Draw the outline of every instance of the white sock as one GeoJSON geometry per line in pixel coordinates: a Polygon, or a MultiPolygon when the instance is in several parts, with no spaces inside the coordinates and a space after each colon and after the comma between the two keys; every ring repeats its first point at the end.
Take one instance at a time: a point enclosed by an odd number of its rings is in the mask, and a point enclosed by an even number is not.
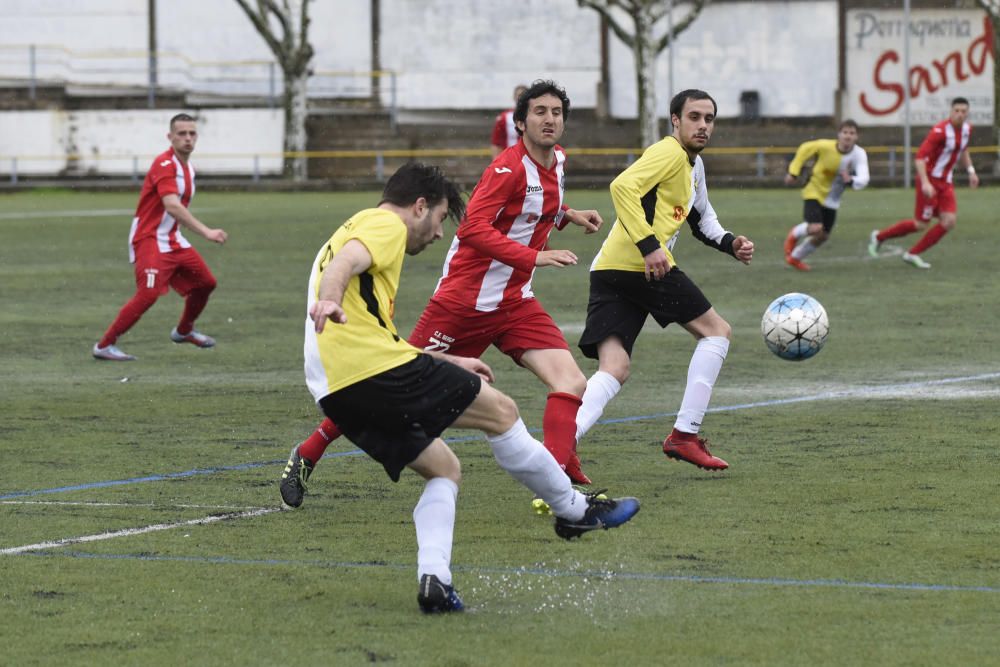
{"type": "Polygon", "coordinates": [[[689,365],[686,388],[674,426],[679,431],[698,434],[710,400],[713,387],[729,350],[729,340],[725,337],[713,336],[700,339],[693,354],[689,365]]]}
{"type": "Polygon", "coordinates": [[[807,239],[796,247],[791,254],[792,257],[796,259],[801,260],[805,258],[816,250],[817,246],[813,243],[811,239],[807,239]]]}
{"type": "Polygon", "coordinates": [[[808,222],[801,222],[792,228],[792,234],[794,238],[800,240],[807,235],[808,229],[808,222]]]}
{"type": "Polygon", "coordinates": [[[427,481],[422,495],[413,512],[413,517],[416,530],[418,547],[418,581],[423,574],[434,574],[446,585],[450,585],[452,580],[450,568],[458,486],[454,481],[444,477],[436,477],[427,481]]]}
{"type": "Polygon", "coordinates": [[[577,414],[576,425],[576,438],[578,442],[593,426],[603,413],[604,408],[617,394],[622,386],[613,375],[603,371],[598,371],[587,380],[587,387],[582,399],[582,404],[577,414]]]}
{"type": "Polygon", "coordinates": [[[530,435],[520,417],[515,424],[505,433],[487,438],[498,464],[513,477],[545,501],[549,505],[556,516],[573,520],[581,519],[586,509],[586,500],[584,495],[573,488],[568,477],[545,447],[530,435]]]}

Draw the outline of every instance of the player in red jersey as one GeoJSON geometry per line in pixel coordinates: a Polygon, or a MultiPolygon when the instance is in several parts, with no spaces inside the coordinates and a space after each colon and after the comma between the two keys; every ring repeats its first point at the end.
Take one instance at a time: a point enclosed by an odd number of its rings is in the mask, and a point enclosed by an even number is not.
{"type": "Polygon", "coordinates": [[[967,149],[973,127],[967,122],[969,103],[966,98],[956,97],[952,102],[949,118],[933,126],[921,145],[915,158],[916,178],[916,201],[914,218],[902,220],[884,230],[873,230],[870,236],[868,250],[871,257],[877,257],[880,244],[888,239],[904,236],[927,228],[932,219],[937,218],[938,223],[926,231],[922,238],[901,257],[904,261],[918,268],[929,269],[931,265],[921,257],[922,253],[934,245],[957,224],[957,207],[953,182],[953,169],[958,160],[967,169],[970,188],[977,188],[980,182],[967,149]]]}
{"type": "Polygon", "coordinates": [[[185,304],[179,323],[169,335],[175,343],[190,343],[205,349],[216,345],[212,338],[196,331],[193,325],[216,286],[216,280],[201,256],[181,234],[180,225],[192,230],[211,241],[221,244],[228,238],[225,230],[209,228],[189,212],[188,207],[195,191],[195,171],[189,160],[197,141],[196,119],[186,114],[178,114],[171,119],[167,137],[172,147],[155,158],[145,178],[129,237],[130,262],[134,264],[136,293],[123,307],[100,341],[93,346],[92,354],[97,360],[130,361],[136,358],[116,347],[117,339],[129,330],[154,303],[172,287],[184,298],[185,304]]]}
{"type": "MultiPolygon", "coordinates": [[[[519,135],[515,126],[513,117],[514,109],[512,108],[497,114],[491,136],[491,149],[494,158],[508,148],[516,144],[519,139],[519,135]]],[[[519,85],[515,87],[513,97],[516,104],[521,94],[528,89],[523,85],[519,85]]]]}
{"type": "MultiPolygon", "coordinates": [[[[468,203],[466,213],[446,256],[442,278],[408,340],[417,348],[468,357],[479,357],[491,344],[531,371],[550,389],[543,417],[544,444],[574,483],[590,484],[576,457],[576,418],[587,381],[574,359],[562,332],[532,294],[531,283],[535,267],[576,265],[578,257],[570,251],[546,249],[552,227],[560,229],[570,222],[583,227],[586,234],[596,232],[604,222],[596,210],[576,211],[563,204],[565,152],[559,145],[570,103],[564,90],[551,81],[537,81],[520,96],[513,116],[521,141],[499,155],[485,170],[468,203]]],[[[307,440],[294,448],[279,484],[283,500],[290,508],[301,505],[306,481],[328,444],[341,433],[334,423],[327,418],[307,440]]]]}

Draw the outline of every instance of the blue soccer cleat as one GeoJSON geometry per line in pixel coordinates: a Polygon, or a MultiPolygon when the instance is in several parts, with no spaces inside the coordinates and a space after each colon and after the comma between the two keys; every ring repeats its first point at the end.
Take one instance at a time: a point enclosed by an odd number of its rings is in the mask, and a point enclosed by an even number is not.
{"type": "Polygon", "coordinates": [[[587,532],[599,529],[608,529],[620,526],[633,518],[641,508],[638,499],[631,497],[609,499],[603,496],[606,490],[599,490],[586,495],[588,507],[583,517],[578,520],[573,520],[557,517],[554,528],[557,535],[563,539],[570,540],[587,532]]]}
{"type": "Polygon", "coordinates": [[[418,598],[418,603],[423,613],[437,613],[460,612],[465,609],[462,601],[453,587],[442,583],[436,575],[424,574],[420,580],[418,598]]]}

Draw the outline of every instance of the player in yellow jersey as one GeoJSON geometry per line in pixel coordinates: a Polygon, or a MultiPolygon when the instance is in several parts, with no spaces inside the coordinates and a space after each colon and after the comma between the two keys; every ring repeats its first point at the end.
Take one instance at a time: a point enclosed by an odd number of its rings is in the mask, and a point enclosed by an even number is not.
{"type": "Polygon", "coordinates": [[[698,340],[689,366],[686,388],[674,427],[662,445],[667,457],[689,462],[710,471],[728,468],[726,461],[712,455],[698,434],[716,380],[729,347],[732,327],[718,314],[700,290],[675,263],[672,252],[681,226],[686,222],[697,239],[749,265],[755,247],[749,239],[725,231],[708,200],[704,166],[699,155],[711,138],[717,110],[715,101],[703,90],[685,90],[676,95],[669,106],[674,133],[646,149],[642,156],[611,183],[611,196],[618,216],[590,269],[590,293],[586,324],[579,345],[585,356],[599,360],[599,370],[589,379],[577,420],[579,439],[596,421],[629,376],[633,344],[650,314],[661,327],[677,322],[698,340]]]}
{"type": "Polygon", "coordinates": [[[870,179],[867,154],[857,143],[859,131],[855,121],[848,119],[839,124],[837,139],[823,139],[804,142],[798,148],[785,177],[785,185],[795,184],[806,162],[813,160],[811,175],[802,190],[804,205],[803,221],[792,228],[786,237],[784,245],[785,260],[788,264],[801,271],[808,271],[812,268],[802,261],[828,239],[833,228],[843,192],[849,186],[856,190],[866,187],[870,179]]]}
{"type": "Polygon", "coordinates": [[[609,499],[578,492],[547,449],[529,434],[512,399],[482,381],[493,381],[490,367],[478,359],[420,350],[399,337],[392,319],[404,254],[414,255],[442,236],[442,221],[449,215],[459,220],[465,207],[457,188],[434,167],[411,163],[400,168],[387,182],[379,207],[361,211],[342,225],[316,255],[309,283],[304,349],[307,386],[321,409],[353,443],[381,464],[394,482],[408,466],[427,481],[413,514],[418,544],[418,604],[423,612],[460,612],[464,607],[452,584],[450,565],[456,502],[461,473],[459,460],[439,436],[449,426],[483,430],[499,465],[546,502],[556,516],[555,531],[567,540],[594,529],[616,527],[630,520],[640,508],[636,498],[609,499]]]}

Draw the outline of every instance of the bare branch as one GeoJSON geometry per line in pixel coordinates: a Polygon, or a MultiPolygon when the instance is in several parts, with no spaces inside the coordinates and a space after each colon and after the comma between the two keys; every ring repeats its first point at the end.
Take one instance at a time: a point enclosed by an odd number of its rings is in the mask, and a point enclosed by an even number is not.
{"type": "Polygon", "coordinates": [[[578,0],[578,5],[582,7],[592,9],[600,14],[608,23],[612,30],[619,39],[630,48],[635,48],[635,38],[617,20],[610,10],[610,6],[615,6],[627,11],[631,15],[635,8],[627,7],[617,0],[607,0],[607,2],[601,2],[601,0],[578,0]]]}
{"type": "Polygon", "coordinates": [[[694,0],[690,9],[683,19],[679,22],[673,25],[672,33],[668,32],[659,39],[655,44],[655,49],[657,53],[662,52],[666,46],[670,44],[671,40],[687,29],[700,13],[709,0],[694,0]]]}

